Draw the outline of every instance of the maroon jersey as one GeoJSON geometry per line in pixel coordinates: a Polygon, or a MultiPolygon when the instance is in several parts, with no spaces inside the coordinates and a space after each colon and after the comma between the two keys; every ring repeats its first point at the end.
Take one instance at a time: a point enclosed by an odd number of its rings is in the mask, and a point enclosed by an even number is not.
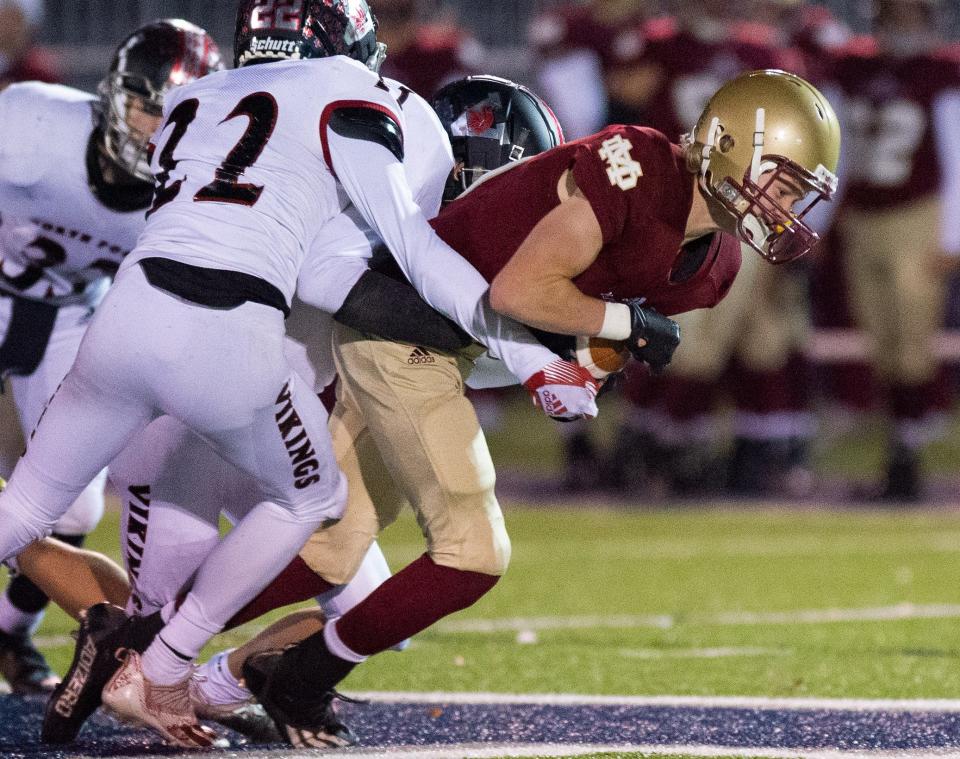
{"type": "Polygon", "coordinates": [[[436,26],[426,26],[419,29],[412,45],[400,50],[391,49],[381,69],[381,73],[402,83],[428,100],[442,86],[452,81],[477,72],[474,58],[478,58],[476,41],[453,28],[436,26]]]}
{"type": "Polygon", "coordinates": [[[40,48],[30,48],[21,57],[11,63],[6,70],[0,72],[0,89],[4,88],[10,84],[23,81],[40,81],[50,83],[57,83],[61,81],[60,76],[53,59],[48,52],[40,48]]]}
{"type": "Polygon", "coordinates": [[[617,125],[586,138],[553,149],[522,162],[481,183],[447,208],[432,223],[440,236],[471,263],[490,282],[542,218],[559,204],[558,182],[568,168],[591,205],[602,230],[603,246],[596,260],[573,281],[587,295],[610,300],[644,297],[650,305],[667,315],[716,305],[728,291],[740,267],[740,243],[728,235],[716,234],[696,245],[683,246],[684,233],[693,198],[694,177],[686,170],[680,148],[671,144],[663,134],[645,128],[617,125]]]}
{"type": "Polygon", "coordinates": [[[652,96],[644,117],[644,124],[658,130],[674,140],[694,127],[709,99],[726,81],[745,71],[767,68],[782,68],[789,65],[775,49],[757,40],[743,37],[713,42],[704,41],[685,30],[674,31],[661,23],[646,26],[646,40],[638,60],[652,65],[659,69],[660,84],[652,96]]]}
{"type": "Polygon", "coordinates": [[[941,182],[933,124],[933,106],[940,95],[960,87],[960,66],[951,56],[931,54],[907,58],[900,58],[879,54],[870,41],[858,40],[837,63],[835,80],[844,93],[843,114],[847,128],[844,147],[847,170],[845,200],[856,207],[882,208],[903,204],[939,191],[941,182]]]}

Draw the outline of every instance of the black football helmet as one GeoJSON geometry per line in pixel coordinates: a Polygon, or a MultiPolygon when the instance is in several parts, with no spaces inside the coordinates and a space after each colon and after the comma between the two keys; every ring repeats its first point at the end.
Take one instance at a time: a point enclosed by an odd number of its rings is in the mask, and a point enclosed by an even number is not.
{"type": "Polygon", "coordinates": [[[238,9],[234,47],[234,62],[237,67],[276,60],[317,58],[344,55],[359,61],[374,71],[378,71],[386,55],[386,47],[376,40],[376,19],[366,0],[242,0],[238,9]]]}
{"type": "Polygon", "coordinates": [[[181,19],[164,19],[152,22],[137,29],[122,42],[114,54],[108,74],[97,87],[100,100],[99,127],[103,134],[102,144],[107,156],[129,174],[139,179],[152,182],[147,153],[150,135],[137,132],[129,124],[131,106],[137,106],[152,116],[161,114],[164,94],[171,89],[223,68],[220,52],[214,41],[202,28],[181,19]]]}
{"type": "Polygon", "coordinates": [[[468,188],[482,175],[507,164],[552,148],[564,142],[562,130],[554,113],[544,101],[524,86],[499,77],[482,75],[466,77],[445,86],[434,95],[431,104],[438,115],[450,139],[456,164],[444,191],[444,202],[452,201],[468,188]]]}

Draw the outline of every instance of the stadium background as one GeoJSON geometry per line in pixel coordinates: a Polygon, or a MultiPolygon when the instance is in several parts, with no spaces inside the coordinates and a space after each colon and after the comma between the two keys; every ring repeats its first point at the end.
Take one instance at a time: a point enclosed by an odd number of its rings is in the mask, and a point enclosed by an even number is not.
{"type": "MultiPolygon", "coordinates": [[[[212,0],[57,0],[47,3],[44,23],[38,31],[37,38],[40,43],[55,48],[68,82],[77,86],[93,87],[101,76],[114,45],[131,29],[151,19],[163,17],[182,17],[193,21],[211,32],[223,50],[229,50],[233,32],[233,13],[228,4],[212,0]]],[[[424,16],[462,24],[491,50],[488,57],[492,72],[522,76],[532,65],[531,55],[525,44],[528,23],[538,13],[564,4],[564,0],[426,0],[421,4],[424,16]]],[[[856,30],[867,29],[869,3],[864,0],[831,0],[825,3],[856,30]]],[[[946,4],[956,6],[946,17],[955,34],[960,30],[960,5],[951,0],[946,4]]]]}
{"type": "MultiPolygon", "coordinates": [[[[564,718],[569,725],[538,737],[542,742],[621,744],[717,744],[732,755],[766,756],[762,749],[789,746],[791,756],[832,749],[895,750],[912,758],[927,749],[960,749],[960,723],[949,715],[960,710],[960,635],[960,515],[955,508],[960,436],[956,431],[929,452],[928,461],[943,477],[931,508],[914,511],[873,508],[835,498],[829,489],[799,503],[708,499],[653,508],[647,499],[611,498],[609,493],[571,493],[559,477],[563,448],[555,426],[531,410],[520,395],[507,399],[509,413],[490,435],[514,550],[513,564],[502,584],[481,603],[423,633],[403,656],[387,655],[360,669],[345,683],[347,692],[401,691],[437,701],[429,692],[545,694],[600,696],[644,696],[655,704],[610,710],[598,705],[564,718]],[[815,699],[819,711],[793,712],[794,699],[815,699]],[[862,699],[925,699],[899,705],[862,699]]],[[[207,27],[229,51],[234,5],[226,0],[180,1],[51,0],[36,40],[54,54],[66,82],[87,89],[96,87],[116,43],[136,25],[157,17],[182,16],[207,27]]],[[[438,740],[433,725],[456,723],[464,742],[501,743],[554,720],[546,705],[531,713],[508,707],[499,712],[463,713],[446,699],[429,709],[406,715],[350,706],[353,722],[367,746],[401,742],[425,744],[438,740]]],[[[527,79],[536,61],[524,41],[529,20],[560,0],[461,0],[436,4],[437,14],[451,23],[458,19],[485,47],[484,70],[527,79]]],[[[818,468],[823,475],[859,477],[876,469],[883,444],[882,424],[863,421],[854,431],[818,449],[818,468]]],[[[34,744],[40,704],[0,697],[0,756],[44,756],[34,744]]],[[[133,733],[104,719],[77,750],[100,756],[163,752],[146,733],[133,733]]],[[[56,670],[63,673],[72,653],[71,620],[51,609],[37,640],[56,670]]],[[[386,532],[383,546],[394,568],[420,554],[423,543],[411,518],[386,532]]],[[[119,559],[117,514],[111,512],[91,539],[91,546],[119,559]]],[[[829,4],[855,30],[866,29],[866,2],[847,0],[829,4]]],[[[214,641],[217,648],[238,643],[252,633],[251,626],[214,641]]],[[[612,424],[597,425],[601,436],[613,435],[612,424]]],[[[951,7],[954,38],[960,12],[951,7]]]]}

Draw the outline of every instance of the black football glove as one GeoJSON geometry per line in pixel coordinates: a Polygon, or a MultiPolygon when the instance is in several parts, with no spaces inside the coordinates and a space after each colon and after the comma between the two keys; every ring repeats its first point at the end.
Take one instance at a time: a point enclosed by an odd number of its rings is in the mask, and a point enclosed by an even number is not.
{"type": "Polygon", "coordinates": [[[625,302],[631,312],[631,332],[628,343],[632,355],[638,360],[647,364],[654,374],[660,374],[670,362],[675,351],[680,342],[680,326],[674,321],[661,314],[651,307],[643,305],[643,299],[632,299],[625,302]],[[643,347],[637,347],[640,339],[647,341],[643,347]]]}

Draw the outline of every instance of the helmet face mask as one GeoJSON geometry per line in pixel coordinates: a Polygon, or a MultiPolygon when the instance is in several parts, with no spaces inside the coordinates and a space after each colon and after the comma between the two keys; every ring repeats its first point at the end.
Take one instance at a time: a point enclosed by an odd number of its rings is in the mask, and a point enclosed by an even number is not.
{"type": "Polygon", "coordinates": [[[161,121],[163,94],[155,91],[146,79],[114,72],[101,81],[98,90],[104,112],[104,132],[103,147],[107,157],[131,175],[145,181],[152,181],[147,153],[151,136],[161,121]]]}
{"type": "Polygon", "coordinates": [[[771,70],[747,73],[725,84],[710,100],[687,147],[702,193],[732,221],[739,239],[772,263],[783,263],[806,254],[820,238],[803,220],[818,202],[831,199],[837,188],[836,166],[839,156],[840,134],[838,121],[826,99],[804,80],[785,72],[771,70]]]}
{"type": "Polygon", "coordinates": [[[164,96],[173,87],[192,81],[208,73],[222,69],[222,62],[216,45],[204,30],[188,22],[177,19],[168,19],[150,23],[136,30],[119,46],[107,75],[100,83],[97,90],[100,99],[99,118],[103,151],[111,161],[129,175],[143,181],[153,182],[147,154],[151,137],[160,123],[164,96]]]}
{"type": "Polygon", "coordinates": [[[444,202],[450,202],[471,187],[485,175],[500,168],[563,143],[563,133],[555,116],[547,104],[527,88],[502,78],[490,76],[471,76],[448,85],[437,92],[431,103],[450,139],[456,165],[444,193],[444,202]]]}

